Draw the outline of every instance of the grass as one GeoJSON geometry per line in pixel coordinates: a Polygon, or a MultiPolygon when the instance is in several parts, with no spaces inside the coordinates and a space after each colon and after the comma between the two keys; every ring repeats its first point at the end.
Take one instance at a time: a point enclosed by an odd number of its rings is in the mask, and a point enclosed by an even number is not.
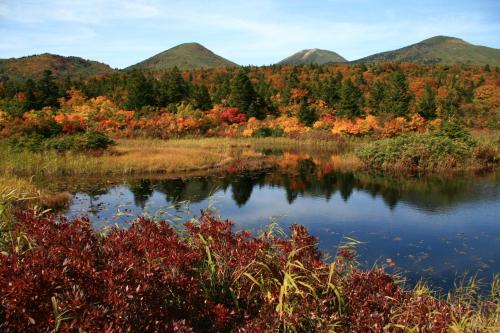
{"type": "Polygon", "coordinates": [[[18,152],[12,152],[4,147],[0,153],[0,172],[7,175],[20,175],[24,176],[41,175],[46,176],[97,175],[121,175],[159,173],[165,174],[191,171],[216,169],[236,163],[239,164],[264,159],[264,154],[254,151],[250,148],[260,148],[307,149],[320,150],[335,149],[340,150],[339,143],[335,142],[306,140],[302,141],[282,138],[244,139],[212,138],[198,139],[160,140],[146,139],[127,139],[117,140],[117,145],[111,150],[101,155],[96,156],[80,153],[71,153],[62,154],[55,151],[48,151],[40,153],[26,151],[18,152]]]}

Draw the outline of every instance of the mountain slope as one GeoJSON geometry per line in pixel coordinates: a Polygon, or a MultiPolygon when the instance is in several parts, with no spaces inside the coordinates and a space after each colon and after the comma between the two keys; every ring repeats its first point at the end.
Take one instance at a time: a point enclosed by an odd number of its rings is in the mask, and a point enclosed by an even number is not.
{"type": "Polygon", "coordinates": [[[92,77],[107,74],[115,71],[110,66],[99,62],[87,60],[79,57],[67,57],[46,53],[42,54],[29,56],[18,58],[0,59],[0,75],[7,75],[9,78],[22,80],[30,78],[35,79],[41,77],[45,70],[51,70],[56,78],[64,78],[68,76],[73,79],[92,77]]]}
{"type": "Polygon", "coordinates": [[[180,69],[209,68],[224,67],[234,67],[238,65],[220,56],[215,54],[211,51],[198,43],[184,43],[167,50],[136,64],[129,67],[126,69],[131,69],[136,68],[152,70],[159,70],[172,68],[176,66],[180,69]]]}
{"type": "Polygon", "coordinates": [[[347,62],[347,60],[335,52],[327,50],[315,49],[307,49],[296,53],[291,56],[282,60],[277,64],[284,65],[295,65],[312,64],[316,64],[321,65],[331,63],[340,63],[347,62]]]}
{"type": "Polygon", "coordinates": [[[436,36],[415,44],[395,50],[375,54],[352,62],[355,63],[393,62],[408,62],[428,64],[467,64],[484,65],[488,64],[493,65],[500,66],[500,50],[483,46],[474,45],[458,38],[443,36],[436,36]]]}

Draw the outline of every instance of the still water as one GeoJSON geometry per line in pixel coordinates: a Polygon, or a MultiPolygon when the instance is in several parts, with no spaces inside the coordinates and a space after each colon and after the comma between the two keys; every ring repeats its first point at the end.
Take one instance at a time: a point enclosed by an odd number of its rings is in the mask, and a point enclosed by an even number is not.
{"type": "Polygon", "coordinates": [[[306,158],[297,160],[295,164],[268,170],[176,179],[131,179],[104,183],[89,181],[75,185],[73,202],[65,214],[69,217],[88,215],[98,229],[110,225],[125,227],[138,215],[145,213],[151,216],[173,220],[198,214],[200,210],[210,207],[223,217],[235,221],[235,229],[247,229],[257,232],[265,227],[274,216],[284,228],[296,222],[305,225],[319,240],[319,246],[326,253],[334,254],[336,248],[345,236],[364,242],[358,249],[362,266],[367,267],[392,259],[411,285],[422,278],[432,283],[434,287],[446,290],[465,272],[476,274],[487,283],[493,275],[500,272],[500,172],[495,172],[479,176],[464,175],[451,178],[417,178],[334,171],[306,158]]]}

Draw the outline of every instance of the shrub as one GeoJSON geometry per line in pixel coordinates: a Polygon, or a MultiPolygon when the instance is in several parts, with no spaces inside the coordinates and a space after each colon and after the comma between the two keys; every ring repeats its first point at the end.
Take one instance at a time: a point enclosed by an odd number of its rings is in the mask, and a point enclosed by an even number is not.
{"type": "Polygon", "coordinates": [[[355,254],[348,243],[340,247],[337,256],[331,264],[325,262],[317,248],[317,241],[303,226],[293,225],[288,237],[273,227],[258,237],[251,237],[248,232],[233,232],[232,223],[203,212],[199,220],[185,223],[183,232],[179,233],[167,223],[140,218],[128,229],[113,228],[105,234],[96,233],[87,219],[76,219],[71,222],[52,215],[42,216],[26,211],[19,214],[10,234],[17,242],[6,244],[0,257],[0,324],[1,332],[46,332],[50,331],[73,332],[277,332],[291,331],[298,332],[379,332],[406,328],[421,332],[446,332],[456,321],[471,326],[464,331],[485,332],[499,324],[495,312],[498,299],[483,300],[479,309],[463,299],[445,301],[426,294],[403,290],[390,275],[378,268],[365,272],[354,267],[355,254]],[[471,314],[480,317],[482,328],[478,328],[468,319],[471,314]]]}
{"type": "Polygon", "coordinates": [[[114,141],[109,138],[105,133],[97,131],[88,131],[85,136],[86,136],[86,148],[91,149],[105,149],[114,143],[114,141]]]}
{"type": "Polygon", "coordinates": [[[455,140],[463,142],[472,146],[475,146],[476,144],[475,140],[472,137],[468,129],[457,121],[451,121],[442,123],[438,130],[437,129],[436,135],[441,136],[455,140]]]}
{"type": "Polygon", "coordinates": [[[255,130],[252,134],[253,137],[261,137],[259,138],[268,137],[281,137],[284,135],[284,131],[282,127],[278,126],[274,128],[268,127],[262,127],[255,130]]]}
{"type": "Polygon", "coordinates": [[[16,151],[22,150],[26,150],[34,152],[41,152],[47,150],[68,151],[77,151],[100,150],[105,149],[114,143],[105,133],[93,131],[91,131],[84,134],[66,135],[47,138],[37,133],[33,133],[29,135],[19,136],[14,136],[8,139],[7,142],[9,148],[16,151]]]}
{"type": "Polygon", "coordinates": [[[475,167],[477,162],[474,158],[474,151],[476,143],[469,137],[459,133],[454,132],[454,137],[447,136],[447,132],[435,132],[433,133],[411,133],[388,139],[381,139],[358,149],[356,154],[367,166],[378,169],[395,169],[413,171],[436,170],[448,170],[456,168],[460,168],[475,167]]]}
{"type": "Polygon", "coordinates": [[[51,118],[46,118],[48,119],[43,119],[35,123],[31,126],[25,129],[25,133],[29,135],[34,134],[39,135],[45,138],[50,138],[62,134],[63,130],[63,126],[55,121],[55,120],[51,118]]]}

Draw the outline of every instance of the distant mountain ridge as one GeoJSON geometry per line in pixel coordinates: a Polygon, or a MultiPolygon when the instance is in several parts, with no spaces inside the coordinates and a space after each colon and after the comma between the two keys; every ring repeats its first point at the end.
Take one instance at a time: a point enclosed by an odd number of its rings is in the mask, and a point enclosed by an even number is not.
{"type": "Polygon", "coordinates": [[[500,66],[500,50],[493,48],[471,44],[459,38],[444,36],[435,36],[417,43],[395,50],[383,52],[372,55],[353,61],[353,63],[401,62],[405,62],[425,64],[446,64],[450,65],[457,64],[491,65],[500,66]]]}
{"type": "MultiPolygon", "coordinates": [[[[313,64],[324,65],[338,63],[351,63],[349,64],[388,62],[405,62],[425,64],[469,64],[482,66],[487,64],[500,67],[500,49],[474,45],[458,38],[443,36],[436,36],[417,43],[395,50],[378,53],[350,62],[335,52],[321,49],[307,49],[296,53],[282,60],[277,64],[286,65],[294,65],[313,64]]],[[[15,80],[36,79],[42,76],[45,70],[51,70],[56,78],[62,79],[68,77],[75,79],[84,79],[109,74],[117,71],[106,64],[73,56],[63,56],[47,53],[18,58],[0,59],[0,77],[5,76],[15,80]]],[[[137,68],[147,70],[159,70],[170,69],[176,66],[180,69],[185,70],[200,68],[237,67],[237,64],[214,53],[199,43],[185,43],[176,46],[129,67],[125,69],[137,68]]]]}
{"type": "Polygon", "coordinates": [[[51,70],[53,74],[56,78],[63,78],[68,77],[75,79],[93,77],[108,74],[115,71],[109,65],[95,61],[87,60],[79,57],[71,56],[67,57],[48,53],[34,55],[18,58],[0,59],[0,75],[6,75],[13,79],[26,79],[30,78],[35,79],[41,77],[45,70],[51,70]]]}
{"type": "Polygon", "coordinates": [[[214,53],[199,43],[183,43],[153,56],[125,69],[132,69],[137,68],[151,70],[157,70],[170,69],[174,67],[181,69],[209,68],[226,67],[237,67],[237,64],[222,57],[214,53]]]}
{"type": "Polygon", "coordinates": [[[333,63],[344,63],[348,61],[337,53],[332,51],[313,48],[315,49],[306,49],[298,52],[278,62],[279,65],[295,65],[314,64],[323,65],[333,63]]]}

